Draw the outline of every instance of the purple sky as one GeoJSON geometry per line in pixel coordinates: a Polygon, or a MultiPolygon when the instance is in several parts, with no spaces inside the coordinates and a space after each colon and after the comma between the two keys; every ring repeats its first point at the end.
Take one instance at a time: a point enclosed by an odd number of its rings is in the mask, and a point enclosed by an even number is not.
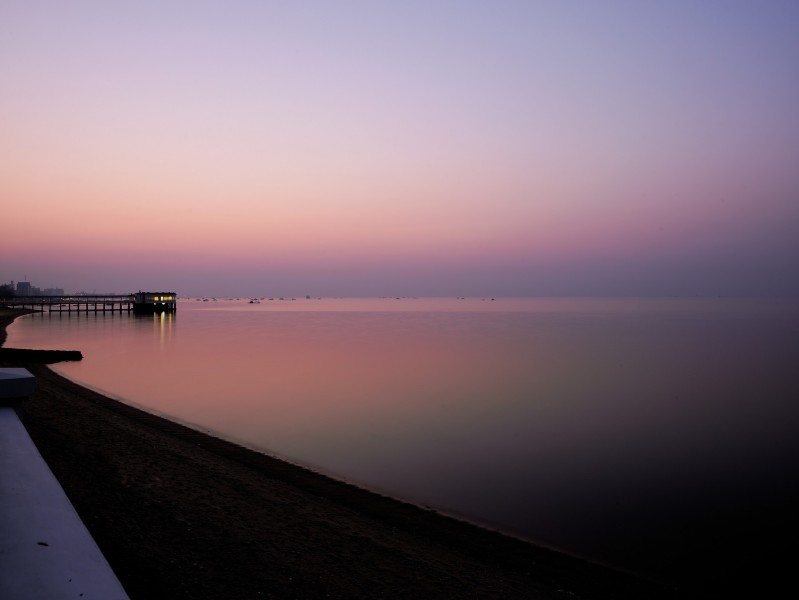
{"type": "Polygon", "coordinates": [[[796,295],[799,289],[799,3],[792,1],[510,2],[24,1],[5,0],[0,6],[0,189],[3,231],[0,247],[0,282],[26,279],[42,287],[121,292],[166,288],[187,295],[796,295]]]}

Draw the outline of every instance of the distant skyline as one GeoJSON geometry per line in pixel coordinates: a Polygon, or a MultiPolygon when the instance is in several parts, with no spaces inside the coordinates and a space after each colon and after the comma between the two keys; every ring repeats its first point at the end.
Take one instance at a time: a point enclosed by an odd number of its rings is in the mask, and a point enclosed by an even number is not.
{"type": "Polygon", "coordinates": [[[799,2],[710,0],[655,2],[461,1],[391,2],[145,1],[125,3],[4,0],[0,5],[0,283],[26,279],[42,287],[123,292],[165,288],[186,296],[328,296],[721,295],[799,295],[799,2]]]}

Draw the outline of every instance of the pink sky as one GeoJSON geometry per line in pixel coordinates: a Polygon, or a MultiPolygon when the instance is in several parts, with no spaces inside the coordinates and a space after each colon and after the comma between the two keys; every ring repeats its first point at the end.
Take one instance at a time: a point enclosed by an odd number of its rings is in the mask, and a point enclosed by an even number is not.
{"type": "Polygon", "coordinates": [[[235,0],[230,2],[4,2],[0,8],[0,190],[3,224],[0,282],[27,279],[42,287],[126,292],[141,288],[170,288],[184,295],[279,295],[794,294],[799,293],[799,169],[799,5],[789,2],[562,3],[546,2],[271,3],[235,0]]]}

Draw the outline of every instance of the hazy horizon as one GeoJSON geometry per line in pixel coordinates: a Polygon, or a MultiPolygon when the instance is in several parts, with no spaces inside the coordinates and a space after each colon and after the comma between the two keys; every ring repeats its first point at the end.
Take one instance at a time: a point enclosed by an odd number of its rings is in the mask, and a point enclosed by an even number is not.
{"type": "Polygon", "coordinates": [[[25,279],[38,286],[91,291],[175,290],[182,296],[786,296],[799,295],[799,35],[799,3],[782,1],[624,2],[283,2],[3,2],[0,6],[0,111],[0,191],[2,223],[0,283],[25,279]]]}

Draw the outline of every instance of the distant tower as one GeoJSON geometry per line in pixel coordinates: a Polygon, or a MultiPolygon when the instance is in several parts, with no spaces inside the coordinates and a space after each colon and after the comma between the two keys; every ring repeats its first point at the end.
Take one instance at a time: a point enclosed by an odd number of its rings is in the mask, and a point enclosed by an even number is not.
{"type": "Polygon", "coordinates": [[[16,294],[19,296],[26,296],[31,295],[31,286],[30,282],[24,281],[17,282],[16,294]]]}

